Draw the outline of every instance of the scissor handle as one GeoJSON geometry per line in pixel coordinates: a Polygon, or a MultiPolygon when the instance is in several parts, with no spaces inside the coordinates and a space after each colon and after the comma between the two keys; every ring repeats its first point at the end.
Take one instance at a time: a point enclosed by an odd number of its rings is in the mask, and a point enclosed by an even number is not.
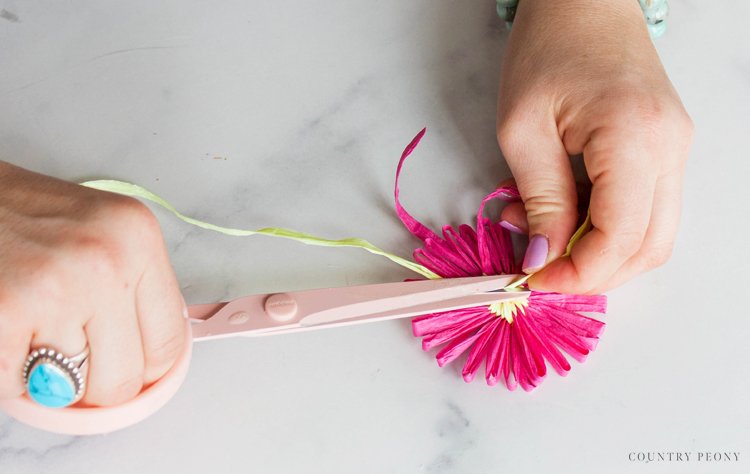
{"type": "Polygon", "coordinates": [[[0,408],[12,417],[25,424],[47,431],[70,435],[90,435],[107,433],[128,427],[141,421],[153,414],[166,404],[175,394],[183,382],[187,374],[192,352],[192,337],[191,326],[188,322],[183,351],[169,371],[160,379],[144,389],[134,399],[119,405],[108,407],[84,407],[50,408],[39,405],[24,395],[14,399],[0,401],[0,408]]]}
{"type": "Polygon", "coordinates": [[[439,307],[465,307],[469,305],[486,304],[501,297],[501,293],[484,293],[506,286],[519,275],[502,275],[438,280],[391,283],[339,288],[332,288],[266,295],[251,295],[223,303],[190,306],[183,352],[169,371],[160,379],[144,389],[133,399],[123,404],[109,407],[92,407],[76,406],[59,409],[44,407],[23,396],[9,400],[0,400],[0,408],[11,416],[26,424],[48,431],[72,435],[87,435],[107,433],[128,427],[155,413],[173,397],[183,382],[188,370],[194,340],[235,335],[278,333],[306,328],[299,323],[314,314],[311,324],[347,324],[345,316],[352,315],[356,321],[361,314],[375,320],[434,311],[437,300],[439,307]],[[463,299],[456,303],[449,298],[463,299]],[[265,318],[251,317],[265,314],[265,318]],[[193,328],[190,318],[197,323],[193,328]]]}

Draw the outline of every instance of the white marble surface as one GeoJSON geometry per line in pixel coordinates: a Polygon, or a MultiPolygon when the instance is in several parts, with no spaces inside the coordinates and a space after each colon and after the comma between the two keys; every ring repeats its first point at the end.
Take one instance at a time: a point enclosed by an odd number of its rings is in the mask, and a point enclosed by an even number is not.
{"type": "MultiPolygon", "coordinates": [[[[363,473],[460,472],[750,472],[750,388],[747,352],[750,329],[748,305],[748,141],[750,129],[750,3],[728,0],[712,10],[700,2],[674,0],[670,29],[657,47],[696,124],[697,135],[686,183],[685,213],[679,242],[671,263],[611,293],[607,332],[594,355],[564,379],[553,374],[532,394],[463,383],[456,366],[440,370],[402,321],[256,340],[225,340],[198,344],[186,385],[160,413],[133,428],[105,436],[77,438],[42,433],[0,416],[0,473],[53,472],[280,472],[363,473]],[[740,463],[641,464],[628,461],[630,451],[741,452],[740,463]]],[[[135,181],[163,194],[189,214],[236,226],[283,225],[330,237],[361,236],[405,256],[417,245],[393,215],[391,199],[395,162],[402,148],[423,125],[430,126],[427,139],[405,171],[402,196],[409,209],[432,226],[470,221],[480,198],[507,173],[493,136],[496,83],[507,33],[494,15],[492,0],[272,2],[175,0],[83,1],[79,2],[0,0],[0,159],[65,178],[113,177],[135,181]]],[[[215,301],[255,292],[393,281],[410,275],[387,261],[356,250],[330,250],[263,238],[235,239],[192,229],[159,212],[177,273],[189,302],[215,301]]]]}

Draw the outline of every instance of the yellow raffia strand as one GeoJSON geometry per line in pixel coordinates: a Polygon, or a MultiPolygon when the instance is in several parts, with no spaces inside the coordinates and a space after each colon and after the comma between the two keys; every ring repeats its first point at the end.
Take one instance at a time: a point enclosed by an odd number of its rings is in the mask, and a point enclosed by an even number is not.
{"type": "Polygon", "coordinates": [[[571,254],[573,247],[592,227],[590,209],[587,213],[586,218],[583,223],[576,231],[571,238],[569,242],[566,247],[565,254],[564,252],[563,257],[569,256],[571,254]]]}
{"type": "Polygon", "coordinates": [[[264,228],[256,230],[248,230],[224,227],[201,221],[182,214],[171,204],[163,198],[140,186],[131,183],[115,180],[95,180],[81,183],[81,185],[91,188],[143,199],[159,205],[186,223],[205,229],[232,236],[244,236],[263,235],[288,239],[309,245],[331,247],[344,247],[359,248],[374,254],[385,257],[397,264],[430,279],[437,279],[441,277],[420,264],[382,250],[369,242],[361,238],[327,239],[284,228],[264,228]]]}
{"type": "Polygon", "coordinates": [[[517,289],[523,284],[530,278],[532,274],[528,274],[514,281],[505,287],[504,286],[504,290],[509,291],[517,289]]]}
{"type": "Polygon", "coordinates": [[[489,305],[489,310],[496,315],[504,319],[509,323],[513,323],[514,314],[524,314],[525,309],[528,305],[528,297],[523,297],[518,299],[499,301],[489,305]]]}

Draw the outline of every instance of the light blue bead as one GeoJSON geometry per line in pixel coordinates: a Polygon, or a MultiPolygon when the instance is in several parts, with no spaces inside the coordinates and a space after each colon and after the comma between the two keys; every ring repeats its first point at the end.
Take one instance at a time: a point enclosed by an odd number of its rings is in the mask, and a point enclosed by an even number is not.
{"type": "Polygon", "coordinates": [[[508,20],[510,16],[510,11],[508,7],[500,5],[500,3],[498,3],[496,9],[498,17],[502,20],[508,20]]]}
{"type": "Polygon", "coordinates": [[[648,28],[651,38],[655,39],[661,37],[664,33],[666,31],[667,25],[666,21],[664,21],[654,24],[648,24],[648,28]]]}
{"type": "Polygon", "coordinates": [[[36,402],[46,407],[57,408],[65,407],[71,404],[75,398],[75,387],[67,374],[61,369],[54,364],[40,363],[34,367],[29,376],[27,389],[30,397],[36,402]]]}
{"type": "Polygon", "coordinates": [[[663,0],[664,1],[655,2],[649,7],[643,8],[643,13],[647,23],[651,24],[655,24],[660,22],[666,20],[669,13],[669,5],[667,1],[663,0]]]}
{"type": "Polygon", "coordinates": [[[502,20],[508,22],[513,19],[514,13],[518,3],[518,0],[496,0],[496,9],[498,17],[502,20]]]}
{"type": "Polygon", "coordinates": [[[515,16],[515,9],[512,7],[507,7],[503,6],[498,3],[497,6],[497,16],[499,16],[501,20],[507,21],[511,19],[515,16]]]}

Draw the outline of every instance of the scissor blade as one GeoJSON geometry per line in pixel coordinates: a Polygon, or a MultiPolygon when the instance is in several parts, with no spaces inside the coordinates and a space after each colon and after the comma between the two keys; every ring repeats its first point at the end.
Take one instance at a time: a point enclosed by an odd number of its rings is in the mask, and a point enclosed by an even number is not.
{"type": "Polygon", "coordinates": [[[490,305],[496,302],[526,299],[530,291],[519,291],[517,292],[493,292],[484,294],[468,296],[451,300],[425,304],[394,310],[345,318],[333,318],[319,313],[302,319],[299,323],[301,327],[325,326],[329,327],[404,318],[418,316],[426,314],[450,311],[490,305]]]}
{"type": "MultiPolygon", "coordinates": [[[[299,325],[303,327],[322,325],[334,325],[339,322],[349,323],[410,317],[418,315],[487,305],[501,301],[526,298],[530,292],[523,290],[516,290],[506,291],[496,288],[484,291],[464,292],[439,290],[411,295],[406,295],[369,302],[368,304],[357,304],[341,306],[310,314],[300,320],[299,325]]],[[[506,285],[515,280],[511,278],[502,280],[506,285]]]]}
{"type": "Polygon", "coordinates": [[[425,304],[433,304],[443,301],[500,290],[522,277],[518,275],[496,275],[492,276],[413,281],[338,289],[338,296],[331,304],[309,311],[300,320],[300,325],[307,324],[313,325],[351,319],[367,315],[393,311],[425,304]]]}

